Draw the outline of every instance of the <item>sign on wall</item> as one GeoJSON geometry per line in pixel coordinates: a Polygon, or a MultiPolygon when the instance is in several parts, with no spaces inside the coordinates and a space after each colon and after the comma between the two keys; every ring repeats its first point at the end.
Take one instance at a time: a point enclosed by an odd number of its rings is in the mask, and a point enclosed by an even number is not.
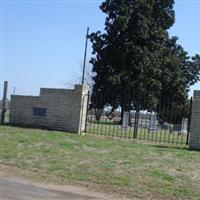
{"type": "Polygon", "coordinates": [[[46,108],[38,107],[33,107],[33,116],[46,117],[46,108]]]}

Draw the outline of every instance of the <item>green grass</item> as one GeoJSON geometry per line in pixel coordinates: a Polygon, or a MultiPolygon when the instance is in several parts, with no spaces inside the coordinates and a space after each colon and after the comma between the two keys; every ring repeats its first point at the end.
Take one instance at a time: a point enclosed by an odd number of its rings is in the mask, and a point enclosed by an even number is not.
{"type": "MultiPolygon", "coordinates": [[[[148,131],[148,129],[140,128],[138,128],[137,135],[137,139],[159,142],[177,144],[181,144],[186,145],[187,138],[187,134],[182,133],[184,132],[179,133],[181,132],[173,131],[171,134],[169,130],[148,131]]],[[[130,138],[134,138],[134,127],[123,128],[119,125],[114,124],[110,122],[99,122],[101,123],[95,122],[91,122],[93,123],[88,123],[87,128],[87,132],[90,133],[100,135],[104,135],[114,137],[130,138]]]]}
{"type": "Polygon", "coordinates": [[[200,199],[200,152],[189,151],[183,147],[174,147],[168,146],[162,147],[135,141],[127,141],[113,140],[92,135],[81,136],[63,132],[49,131],[34,129],[19,128],[6,126],[0,126],[0,149],[2,162],[7,165],[14,166],[13,174],[27,177],[36,180],[50,183],[63,184],[88,184],[95,188],[105,191],[118,193],[132,198],[148,199],[146,198],[157,199],[200,199]]]}

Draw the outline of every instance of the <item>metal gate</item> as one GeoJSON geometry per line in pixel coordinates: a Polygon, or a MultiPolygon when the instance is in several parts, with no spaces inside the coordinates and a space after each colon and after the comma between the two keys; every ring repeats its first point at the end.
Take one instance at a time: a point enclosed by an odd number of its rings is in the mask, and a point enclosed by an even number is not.
{"type": "Polygon", "coordinates": [[[155,103],[149,103],[154,101],[150,97],[153,93],[146,90],[139,90],[138,92],[132,91],[123,92],[123,95],[117,97],[110,94],[100,93],[94,96],[90,96],[88,103],[87,121],[86,130],[87,133],[107,136],[112,137],[118,137],[132,139],[138,139],[162,143],[177,144],[187,145],[189,141],[190,127],[191,119],[192,99],[182,99],[179,97],[173,96],[165,99],[160,97],[156,98],[154,97],[155,103]]]}

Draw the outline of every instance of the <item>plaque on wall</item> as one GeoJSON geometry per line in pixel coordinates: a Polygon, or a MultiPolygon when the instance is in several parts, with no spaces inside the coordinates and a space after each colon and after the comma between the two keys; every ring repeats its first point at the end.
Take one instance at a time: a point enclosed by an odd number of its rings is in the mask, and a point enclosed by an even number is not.
{"type": "Polygon", "coordinates": [[[46,117],[46,108],[38,107],[33,107],[33,116],[46,117]]]}

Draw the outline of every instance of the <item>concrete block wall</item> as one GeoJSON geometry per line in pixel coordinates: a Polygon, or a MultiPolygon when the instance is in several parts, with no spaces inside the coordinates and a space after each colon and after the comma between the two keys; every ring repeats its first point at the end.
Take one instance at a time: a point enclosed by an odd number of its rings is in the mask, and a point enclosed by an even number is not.
{"type": "Polygon", "coordinates": [[[88,96],[87,95],[88,91],[87,86],[75,85],[75,89],[62,89],[40,88],[40,96],[29,96],[13,95],[11,96],[10,119],[11,124],[16,125],[34,127],[39,127],[57,130],[62,130],[77,133],[81,133],[85,128],[85,124],[87,108],[87,100],[88,96]],[[38,108],[46,109],[46,116],[35,116],[33,109],[38,108]]]}
{"type": "Polygon", "coordinates": [[[191,120],[190,135],[189,149],[194,150],[200,150],[200,91],[194,91],[193,103],[192,108],[192,116],[191,120]]]}

